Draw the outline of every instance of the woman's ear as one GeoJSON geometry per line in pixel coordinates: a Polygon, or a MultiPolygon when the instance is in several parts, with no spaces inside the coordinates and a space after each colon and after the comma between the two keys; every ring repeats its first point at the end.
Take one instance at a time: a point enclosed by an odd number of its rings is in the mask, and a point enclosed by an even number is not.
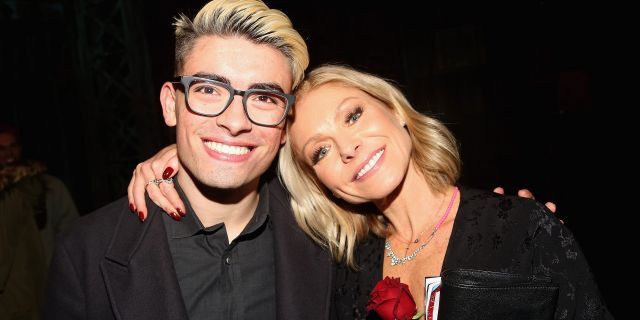
{"type": "Polygon", "coordinates": [[[401,126],[405,128],[407,127],[407,125],[406,121],[402,115],[400,115],[400,113],[396,111],[393,111],[394,115],[398,121],[401,126]]]}

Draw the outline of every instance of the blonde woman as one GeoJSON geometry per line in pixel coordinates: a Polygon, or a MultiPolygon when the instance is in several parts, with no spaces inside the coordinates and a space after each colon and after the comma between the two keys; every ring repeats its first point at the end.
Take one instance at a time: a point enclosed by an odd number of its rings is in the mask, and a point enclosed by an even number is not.
{"type": "MultiPolygon", "coordinates": [[[[345,67],[328,65],[312,71],[296,91],[296,106],[288,119],[287,142],[280,151],[279,174],[291,197],[291,203],[297,223],[309,236],[328,250],[337,263],[334,285],[333,309],[339,319],[367,318],[366,306],[369,292],[382,277],[397,277],[409,287],[415,301],[424,302],[425,277],[439,276],[446,270],[471,269],[486,272],[497,272],[524,279],[546,279],[545,286],[557,290],[549,299],[551,316],[557,319],[595,319],[610,318],[585,259],[571,232],[541,205],[535,201],[456,186],[461,170],[458,150],[454,137],[443,124],[414,110],[401,92],[384,79],[345,67]]],[[[509,308],[498,304],[486,307],[487,313],[509,308]]],[[[171,152],[165,151],[156,162],[164,164],[171,152]]],[[[441,301],[441,310],[460,308],[441,301]]],[[[470,316],[482,318],[481,312],[470,316]]],[[[425,308],[418,303],[418,312],[425,308]]]]}

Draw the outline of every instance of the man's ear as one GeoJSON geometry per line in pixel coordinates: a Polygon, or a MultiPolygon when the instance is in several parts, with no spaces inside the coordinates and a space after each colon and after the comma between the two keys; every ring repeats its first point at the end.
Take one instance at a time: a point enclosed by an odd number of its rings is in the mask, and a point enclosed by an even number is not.
{"type": "Polygon", "coordinates": [[[287,139],[287,130],[286,126],[285,126],[282,131],[281,134],[281,139],[280,144],[282,145],[286,143],[287,139]]]}
{"type": "Polygon", "coordinates": [[[285,144],[287,140],[287,123],[288,119],[285,119],[284,123],[282,126],[281,137],[280,144],[281,146],[285,144]]]}
{"type": "Polygon", "coordinates": [[[176,96],[176,92],[173,86],[170,82],[165,82],[161,89],[160,96],[160,100],[162,107],[164,120],[167,125],[172,127],[176,125],[177,121],[176,96]]]}

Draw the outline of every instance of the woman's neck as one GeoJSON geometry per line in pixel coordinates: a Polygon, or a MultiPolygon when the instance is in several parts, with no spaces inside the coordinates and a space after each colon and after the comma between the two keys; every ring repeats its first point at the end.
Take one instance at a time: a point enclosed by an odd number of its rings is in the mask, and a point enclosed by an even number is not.
{"type": "Polygon", "coordinates": [[[443,206],[445,199],[450,193],[451,188],[446,188],[442,193],[435,190],[429,185],[424,177],[417,169],[411,162],[404,180],[395,192],[384,199],[375,203],[379,210],[381,210],[390,223],[390,233],[406,241],[410,241],[416,238],[428,228],[432,228],[441,217],[444,209],[443,206]]]}

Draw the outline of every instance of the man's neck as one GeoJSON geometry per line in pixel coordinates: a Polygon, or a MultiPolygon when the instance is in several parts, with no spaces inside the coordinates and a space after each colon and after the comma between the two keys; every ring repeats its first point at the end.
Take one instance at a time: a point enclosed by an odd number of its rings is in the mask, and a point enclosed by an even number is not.
{"type": "Polygon", "coordinates": [[[258,204],[259,196],[258,188],[259,180],[235,189],[221,189],[213,188],[196,183],[188,173],[180,171],[177,176],[178,183],[188,200],[192,208],[204,227],[209,227],[220,223],[224,223],[230,243],[234,239],[242,232],[253,216],[258,204]]]}

